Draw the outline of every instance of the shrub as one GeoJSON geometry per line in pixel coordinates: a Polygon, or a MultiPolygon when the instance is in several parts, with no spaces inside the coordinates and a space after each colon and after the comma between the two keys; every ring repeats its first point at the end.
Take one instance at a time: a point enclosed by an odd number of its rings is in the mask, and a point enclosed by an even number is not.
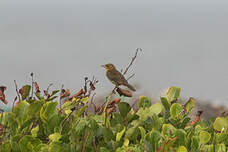
{"type": "Polygon", "coordinates": [[[228,144],[228,117],[218,117],[214,122],[210,121],[200,120],[200,111],[192,120],[189,116],[195,106],[195,99],[191,98],[183,105],[177,102],[180,95],[180,88],[176,87],[171,87],[165,96],[161,98],[160,102],[152,104],[150,98],[141,96],[138,102],[138,109],[134,110],[124,99],[111,101],[108,96],[105,106],[100,111],[94,114],[86,111],[88,102],[90,98],[85,96],[75,97],[69,102],[65,102],[59,109],[55,94],[59,91],[55,91],[46,99],[38,93],[35,99],[27,98],[28,93],[24,94],[23,99],[9,112],[4,113],[0,128],[0,152],[76,152],[80,151],[85,152],[115,152],[139,152],[143,151],[162,152],[170,152],[174,151],[181,152],[185,152],[189,151],[196,152],[206,151],[211,152],[226,152],[228,144]]]}

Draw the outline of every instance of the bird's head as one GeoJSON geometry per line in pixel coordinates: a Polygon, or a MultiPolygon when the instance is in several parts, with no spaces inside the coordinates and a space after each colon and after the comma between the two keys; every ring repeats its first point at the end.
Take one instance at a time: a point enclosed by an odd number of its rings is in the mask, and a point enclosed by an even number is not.
{"type": "Polygon", "coordinates": [[[102,65],[102,68],[103,66],[106,70],[107,71],[114,69],[115,69],[115,66],[113,64],[109,63],[109,64],[102,65]]]}

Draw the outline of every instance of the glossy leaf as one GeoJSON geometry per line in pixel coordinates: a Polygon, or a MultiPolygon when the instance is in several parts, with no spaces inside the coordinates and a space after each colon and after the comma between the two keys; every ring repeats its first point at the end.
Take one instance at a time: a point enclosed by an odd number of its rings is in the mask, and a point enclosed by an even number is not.
{"type": "Polygon", "coordinates": [[[166,97],[169,102],[170,102],[179,98],[181,89],[177,87],[173,86],[172,88],[171,86],[166,94],[166,97]]]}
{"type": "Polygon", "coordinates": [[[170,110],[170,114],[172,118],[176,120],[180,118],[181,114],[181,113],[183,110],[183,106],[178,103],[174,103],[171,107],[170,110]]]}
{"type": "Polygon", "coordinates": [[[211,137],[210,133],[209,133],[206,131],[201,131],[199,135],[200,143],[205,144],[209,142],[211,137]]]}
{"type": "Polygon", "coordinates": [[[125,126],[122,131],[117,133],[116,136],[116,141],[119,142],[124,134],[126,129],[125,126]]]}
{"type": "Polygon", "coordinates": [[[140,108],[144,108],[149,107],[152,105],[151,100],[149,97],[144,96],[140,96],[139,99],[138,107],[140,108]]]}
{"type": "Polygon", "coordinates": [[[227,130],[228,126],[228,117],[217,117],[213,125],[214,129],[218,131],[227,130]]]}
{"type": "Polygon", "coordinates": [[[125,118],[129,112],[130,112],[131,108],[129,104],[125,102],[120,102],[118,105],[120,113],[123,118],[125,118]]]}

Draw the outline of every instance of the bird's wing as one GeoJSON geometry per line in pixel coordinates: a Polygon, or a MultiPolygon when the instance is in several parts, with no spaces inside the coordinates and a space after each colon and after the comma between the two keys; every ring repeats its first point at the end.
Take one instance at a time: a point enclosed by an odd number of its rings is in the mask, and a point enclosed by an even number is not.
{"type": "Polygon", "coordinates": [[[116,70],[117,71],[113,71],[109,73],[107,73],[107,76],[110,80],[111,81],[114,83],[114,82],[118,85],[123,85],[128,83],[124,76],[118,71],[116,70]]]}

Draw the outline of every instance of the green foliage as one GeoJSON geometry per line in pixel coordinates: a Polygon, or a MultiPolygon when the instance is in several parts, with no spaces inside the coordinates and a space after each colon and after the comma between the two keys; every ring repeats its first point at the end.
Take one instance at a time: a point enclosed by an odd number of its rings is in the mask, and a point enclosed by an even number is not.
{"type": "Polygon", "coordinates": [[[180,88],[176,87],[171,87],[165,97],[161,97],[161,102],[152,104],[150,97],[140,96],[137,110],[133,110],[130,105],[122,98],[118,104],[112,104],[111,108],[116,105],[117,110],[111,113],[106,112],[110,107],[110,98],[105,105],[103,113],[97,114],[87,113],[89,97],[75,98],[70,102],[63,103],[61,111],[58,107],[58,103],[53,100],[58,91],[53,91],[48,99],[36,93],[36,99],[30,100],[26,91],[30,87],[24,87],[24,96],[22,101],[10,112],[4,113],[2,122],[0,122],[4,128],[4,132],[0,132],[0,152],[78,152],[82,151],[87,152],[93,151],[108,152],[124,152],[128,151],[135,152],[149,151],[154,152],[167,152],[171,151],[182,152],[192,151],[197,152],[202,152],[206,151],[211,152],[226,152],[228,147],[228,117],[217,117],[214,122],[209,122],[200,120],[193,125],[189,122],[193,119],[188,115],[193,111],[196,101],[191,97],[184,105],[178,102],[180,94],[180,88]]]}

